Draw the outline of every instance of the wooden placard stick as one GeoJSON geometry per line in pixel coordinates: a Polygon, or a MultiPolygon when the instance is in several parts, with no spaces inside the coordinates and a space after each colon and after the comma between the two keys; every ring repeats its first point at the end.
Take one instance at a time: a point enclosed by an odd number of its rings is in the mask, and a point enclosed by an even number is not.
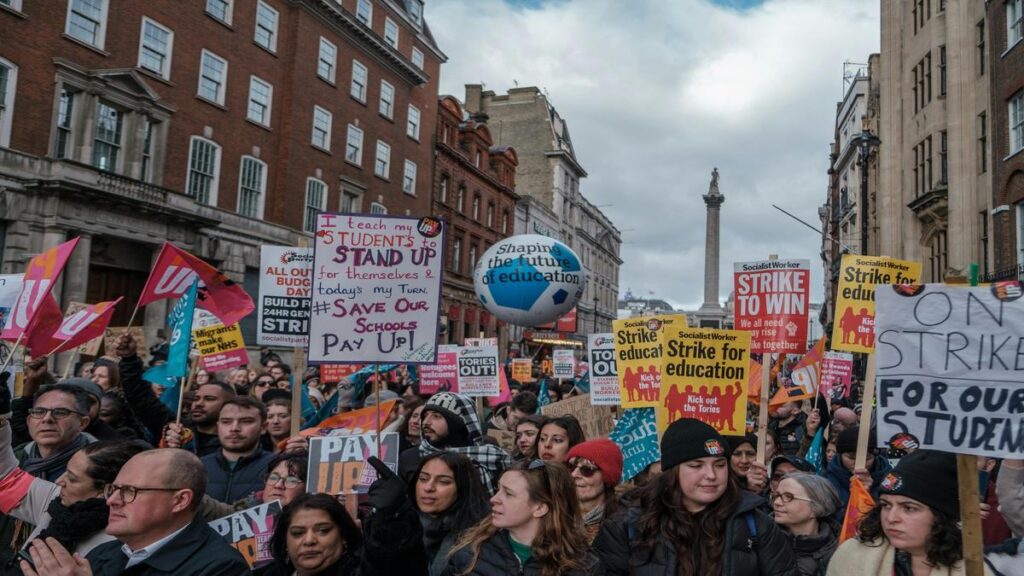
{"type": "Polygon", "coordinates": [[[199,368],[200,362],[198,357],[191,368],[187,377],[182,377],[179,387],[179,397],[176,418],[176,423],[180,424],[182,417],[183,399],[188,386],[189,386],[193,383],[199,368]]]}
{"type": "Polygon", "coordinates": [[[757,451],[756,458],[757,462],[767,465],[766,458],[767,431],[770,388],[770,376],[772,365],[771,358],[773,354],[766,352],[762,354],[761,365],[762,370],[758,420],[757,441],[757,451]]]}
{"type": "MultiPolygon", "coordinates": [[[[982,529],[980,513],[980,503],[985,497],[980,493],[977,457],[973,455],[957,454],[957,460],[959,503],[960,507],[962,527],[962,544],[966,576],[982,576],[984,572],[984,563],[982,529]]],[[[971,263],[969,271],[969,279],[971,286],[976,286],[978,279],[978,267],[976,263],[971,263]]]]}
{"type": "Polygon", "coordinates": [[[15,354],[23,339],[25,335],[24,330],[20,336],[17,339],[14,344],[10,349],[9,353],[2,366],[0,366],[0,373],[4,372],[10,364],[13,359],[15,354]]]}
{"type": "MultiPolygon", "coordinates": [[[[292,372],[294,381],[291,388],[291,401],[290,436],[293,437],[298,435],[301,429],[302,421],[302,386],[304,377],[306,358],[306,348],[303,346],[296,346],[293,350],[293,366],[292,372]]],[[[305,236],[299,238],[298,243],[299,248],[308,248],[309,242],[305,236]]]]}
{"type": "Polygon", "coordinates": [[[381,458],[381,411],[380,406],[381,402],[380,395],[380,377],[379,364],[375,364],[374,373],[374,395],[375,399],[376,437],[377,458],[381,458]]]}
{"type": "Polygon", "coordinates": [[[864,381],[864,390],[861,403],[862,409],[860,417],[859,430],[856,455],[854,469],[860,469],[865,468],[871,425],[872,408],[874,403],[876,363],[875,354],[870,352],[867,356],[867,363],[864,381]]]}

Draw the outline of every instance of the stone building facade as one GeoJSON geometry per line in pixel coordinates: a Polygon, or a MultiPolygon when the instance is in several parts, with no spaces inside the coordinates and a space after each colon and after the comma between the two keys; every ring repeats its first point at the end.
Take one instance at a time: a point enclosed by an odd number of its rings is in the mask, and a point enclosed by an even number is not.
{"type": "Polygon", "coordinates": [[[992,265],[981,268],[983,277],[990,280],[1024,279],[1024,3],[1020,0],[987,2],[988,36],[986,42],[990,48],[987,53],[991,82],[991,135],[985,138],[991,148],[992,204],[991,228],[980,232],[981,238],[993,255],[992,265]]]}
{"type": "Polygon", "coordinates": [[[577,306],[578,315],[577,334],[609,331],[617,312],[621,234],[599,208],[588,201],[580,191],[580,181],[588,175],[576,155],[566,122],[550,102],[536,87],[514,88],[502,95],[483,90],[482,85],[467,85],[465,105],[470,114],[481,112],[488,116],[488,124],[497,144],[512,146],[516,149],[519,161],[516,177],[518,195],[531,198],[521,208],[526,230],[531,233],[543,233],[537,229],[555,232],[546,234],[567,243],[580,257],[588,273],[587,287],[577,306]],[[544,222],[545,212],[553,214],[557,220],[557,230],[550,230],[544,222]]]}
{"type": "Polygon", "coordinates": [[[517,158],[514,148],[495,145],[484,114],[469,115],[456,97],[444,96],[439,99],[436,134],[436,160],[434,173],[433,200],[433,213],[448,223],[445,271],[442,300],[443,323],[447,342],[461,344],[466,337],[499,337],[499,350],[505,350],[508,335],[504,324],[485,311],[475,295],[473,275],[474,267],[487,249],[500,240],[514,234],[518,196],[515,191],[517,158]]]}
{"type": "Polygon", "coordinates": [[[938,282],[949,276],[967,275],[971,263],[991,263],[993,244],[984,240],[987,229],[991,231],[992,195],[988,134],[992,134],[990,107],[990,75],[984,65],[994,52],[986,41],[986,6],[981,2],[930,0],[900,0],[881,3],[880,173],[878,207],[879,253],[923,262],[923,281],[938,282]]]}
{"type": "MultiPolygon", "coordinates": [[[[112,324],[125,324],[161,243],[169,240],[220,267],[255,295],[258,288],[259,247],[263,244],[296,244],[318,210],[404,214],[429,214],[439,73],[444,58],[424,21],[422,0],[232,0],[119,2],[109,0],[34,2],[0,1],[0,160],[0,273],[19,272],[30,257],[74,235],[83,237],[58,288],[61,303],[127,297],[112,324]]],[[[150,333],[164,324],[165,302],[145,307],[145,324],[150,333]]],[[[254,319],[245,320],[242,326],[253,344],[254,319]]]]}

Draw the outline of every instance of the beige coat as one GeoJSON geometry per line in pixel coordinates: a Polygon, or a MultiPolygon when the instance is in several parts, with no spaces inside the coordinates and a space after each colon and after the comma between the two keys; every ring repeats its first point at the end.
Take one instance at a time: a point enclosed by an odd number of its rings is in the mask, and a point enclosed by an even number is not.
{"type": "MultiPolygon", "coordinates": [[[[855,538],[851,538],[842,544],[833,555],[828,568],[827,576],[892,576],[896,549],[886,541],[878,546],[868,545],[855,538]]],[[[930,576],[965,576],[965,570],[962,562],[953,568],[939,567],[932,569],[930,576]]],[[[993,576],[987,565],[985,571],[986,576],[993,576]]]]}

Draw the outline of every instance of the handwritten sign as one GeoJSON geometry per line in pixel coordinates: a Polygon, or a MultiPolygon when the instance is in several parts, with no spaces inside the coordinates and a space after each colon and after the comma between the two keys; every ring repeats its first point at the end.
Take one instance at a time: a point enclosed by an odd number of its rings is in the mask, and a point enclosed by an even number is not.
{"type": "Polygon", "coordinates": [[[257,343],[261,345],[305,347],[307,343],[309,330],[310,293],[312,278],[313,249],[266,245],[261,247],[257,335],[257,343]]]}
{"type": "MultiPolygon", "coordinates": [[[[365,462],[371,456],[377,456],[377,443],[375,433],[343,436],[311,437],[309,448],[309,467],[307,477],[307,492],[334,494],[366,493],[371,485],[377,478],[376,471],[365,462]]],[[[379,458],[393,471],[397,473],[399,450],[399,442],[398,433],[390,432],[381,435],[380,452],[379,458]]]]}
{"type": "Polygon", "coordinates": [[[878,310],[876,329],[877,339],[878,437],[881,442],[899,433],[909,433],[917,439],[921,447],[956,453],[1003,458],[1020,458],[1024,451],[1024,381],[1021,376],[1024,365],[1024,289],[1019,282],[1004,282],[985,288],[955,287],[938,284],[919,286],[877,286],[876,291],[878,310]]]}
{"type": "Polygon", "coordinates": [[[632,318],[613,321],[614,343],[622,406],[628,408],[657,406],[659,402],[661,375],[661,362],[664,334],[666,330],[687,325],[685,315],[672,315],[632,318]]]}
{"type": "Polygon", "coordinates": [[[471,397],[480,396],[489,397],[501,395],[500,386],[498,355],[498,349],[493,346],[481,346],[479,347],[460,347],[458,354],[458,384],[460,393],[471,397]]]}
{"type": "Polygon", "coordinates": [[[745,434],[746,394],[750,352],[750,333],[745,331],[682,327],[666,331],[666,342],[663,360],[661,384],[661,403],[657,406],[658,433],[663,433],[670,423],[682,418],[693,418],[703,421],[725,435],[741,435],[745,434]]]}
{"type": "Polygon", "coordinates": [[[807,347],[810,265],[808,260],[768,260],[770,261],[734,263],[734,324],[736,329],[749,331],[751,335],[751,353],[803,353],[807,347]]]}
{"type": "Polygon", "coordinates": [[[533,364],[531,358],[513,358],[511,361],[511,366],[512,380],[522,383],[528,383],[533,381],[532,374],[532,370],[533,364]]]}
{"type": "Polygon", "coordinates": [[[837,293],[831,348],[838,351],[870,353],[874,351],[875,323],[875,285],[913,284],[919,281],[921,272],[921,263],[879,257],[863,256],[847,254],[843,256],[841,261],[840,280],[837,293]]]}
{"type": "Polygon", "coordinates": [[[273,558],[270,548],[270,542],[275,526],[276,519],[280,515],[282,508],[279,501],[274,501],[246,509],[213,521],[208,524],[231,545],[241,553],[251,568],[260,567],[271,562],[273,558]]]}
{"type": "Polygon", "coordinates": [[[213,372],[245,365],[249,362],[241,332],[237,323],[229,326],[219,324],[209,327],[192,330],[193,341],[200,354],[200,364],[205,370],[213,372]]]}
{"type": "Polygon", "coordinates": [[[618,405],[621,401],[614,344],[614,335],[610,333],[588,334],[588,345],[590,380],[590,397],[593,405],[618,405]]]}
{"type": "Polygon", "coordinates": [[[328,213],[319,213],[316,222],[311,306],[309,363],[404,363],[418,364],[435,362],[439,323],[444,238],[443,223],[432,217],[416,218],[328,213]]]}
{"type": "Polygon", "coordinates": [[[550,417],[569,415],[576,417],[588,440],[607,437],[613,428],[613,422],[611,408],[604,406],[592,406],[588,393],[543,406],[541,410],[542,415],[550,417]]]}
{"type": "Polygon", "coordinates": [[[575,358],[573,349],[555,349],[553,352],[553,377],[557,379],[570,379],[574,377],[575,373],[575,358]]]}
{"type": "Polygon", "coordinates": [[[458,354],[459,346],[455,345],[442,345],[438,347],[437,360],[434,364],[424,364],[419,367],[419,395],[427,396],[440,391],[446,391],[459,392],[458,354]]]}

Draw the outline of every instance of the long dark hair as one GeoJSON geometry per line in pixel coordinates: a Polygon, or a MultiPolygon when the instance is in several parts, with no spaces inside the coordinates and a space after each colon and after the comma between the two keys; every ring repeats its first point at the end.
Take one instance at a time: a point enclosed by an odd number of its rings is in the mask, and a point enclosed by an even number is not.
{"type": "Polygon", "coordinates": [[[587,440],[578,419],[574,416],[570,415],[564,415],[551,418],[544,422],[538,433],[538,439],[540,430],[545,426],[550,425],[555,425],[565,430],[567,432],[569,449],[587,440]]]}
{"type": "Polygon", "coordinates": [[[741,497],[741,490],[734,475],[728,472],[725,493],[714,502],[697,514],[691,514],[684,506],[682,489],[678,483],[678,465],[664,471],[640,489],[640,514],[636,523],[637,547],[646,552],[649,563],[661,539],[674,544],[677,555],[677,573],[683,575],[695,575],[699,566],[701,572],[709,574],[722,574],[723,562],[727,547],[726,534],[730,519],[737,508],[741,497]]]}
{"type": "Polygon", "coordinates": [[[334,497],[327,494],[319,493],[314,494],[304,493],[295,498],[290,504],[284,507],[276,522],[270,544],[270,549],[276,563],[288,568],[292,565],[287,546],[287,535],[292,520],[297,512],[303,510],[320,510],[326,512],[330,519],[338,528],[346,547],[338,564],[343,565],[347,563],[349,559],[357,557],[362,545],[362,532],[339,501],[334,497]]]}
{"type": "Polygon", "coordinates": [[[442,513],[447,519],[447,525],[455,533],[461,532],[477,523],[489,514],[490,510],[487,493],[473,462],[467,457],[461,454],[442,451],[430,455],[422,459],[409,489],[411,502],[416,502],[415,493],[420,473],[426,464],[433,460],[440,460],[451,470],[457,489],[456,499],[450,508],[442,513]]]}
{"type": "Polygon", "coordinates": [[[512,456],[517,459],[528,458],[532,459],[537,457],[537,446],[539,439],[540,431],[549,419],[540,415],[533,415],[532,414],[523,417],[519,420],[513,430],[515,441],[515,448],[512,456]],[[524,423],[533,425],[537,429],[531,449],[529,453],[523,453],[519,451],[517,434],[518,432],[518,427],[524,423]]]}
{"type": "MultiPolygon", "coordinates": [[[[934,516],[934,520],[925,546],[928,563],[938,566],[953,567],[963,559],[962,538],[960,529],[953,518],[929,506],[934,516]]],[[[878,546],[887,540],[881,524],[881,513],[882,505],[881,501],[858,523],[859,539],[865,544],[871,546],[878,546]]]]}
{"type": "Polygon", "coordinates": [[[82,452],[88,457],[88,464],[85,471],[93,481],[95,489],[99,489],[113,482],[126,462],[139,453],[151,448],[146,442],[139,440],[106,440],[89,444],[82,448],[82,452]]]}

